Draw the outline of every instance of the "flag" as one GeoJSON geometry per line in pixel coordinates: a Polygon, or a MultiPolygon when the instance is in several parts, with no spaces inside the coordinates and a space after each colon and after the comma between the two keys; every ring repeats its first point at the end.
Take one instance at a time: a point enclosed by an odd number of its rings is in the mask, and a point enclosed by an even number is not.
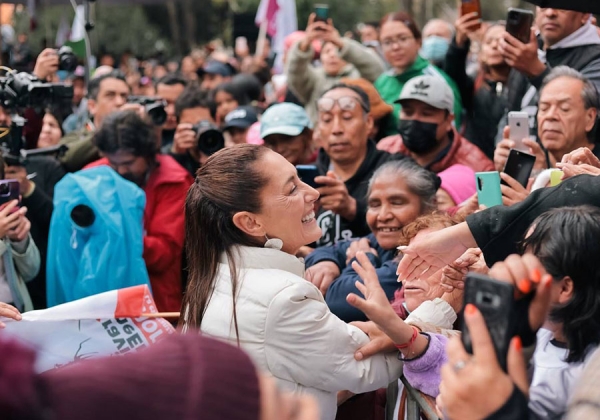
{"type": "Polygon", "coordinates": [[[62,367],[81,360],[117,355],[138,351],[163,339],[176,332],[171,324],[162,318],[147,317],[142,314],[158,313],[148,286],[142,285],[103,293],[43,310],[34,311],[23,313],[21,322],[2,318],[6,326],[3,334],[13,337],[36,350],[38,356],[36,362],[35,369],[38,373],[62,367]]]}
{"type": "Polygon", "coordinates": [[[72,48],[75,55],[81,59],[85,59],[86,54],[85,35],[85,14],[83,5],[78,5],[76,11],[71,30],[69,40],[63,44],[72,48]]]}
{"type": "Polygon", "coordinates": [[[272,38],[272,48],[274,52],[281,56],[284,50],[284,40],[286,36],[297,30],[297,17],[295,0],[261,0],[255,19],[255,25],[260,26],[267,21],[267,32],[272,38]]]}
{"type": "Polygon", "coordinates": [[[34,32],[37,27],[36,5],[36,0],[28,0],[27,3],[27,8],[30,19],[30,30],[34,32]]]}
{"type": "Polygon", "coordinates": [[[59,47],[65,44],[69,38],[70,32],[70,28],[65,14],[63,14],[60,21],[55,40],[55,46],[59,47]]]}

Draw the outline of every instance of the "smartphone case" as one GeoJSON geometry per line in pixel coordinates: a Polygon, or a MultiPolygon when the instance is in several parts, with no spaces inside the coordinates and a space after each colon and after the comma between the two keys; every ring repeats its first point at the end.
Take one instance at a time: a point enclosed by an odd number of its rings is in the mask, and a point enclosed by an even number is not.
{"type": "Polygon", "coordinates": [[[16,200],[20,200],[20,186],[18,180],[0,180],[0,205],[3,205],[11,201],[16,200]]]}
{"type": "Polygon", "coordinates": [[[318,188],[319,186],[314,182],[314,178],[320,175],[317,166],[313,165],[297,165],[296,167],[299,178],[305,183],[313,188],[318,188]]]}
{"type": "MultiPolygon", "coordinates": [[[[511,339],[516,333],[516,326],[513,314],[515,305],[514,296],[514,286],[477,273],[468,273],[465,284],[464,295],[464,305],[474,304],[482,314],[484,318],[497,355],[500,366],[506,372],[506,361],[511,339]]],[[[463,318],[461,329],[462,333],[461,338],[466,351],[473,355],[472,340],[463,318]]]]}
{"type": "MultiPolygon", "coordinates": [[[[510,176],[518,182],[524,187],[527,187],[528,182],[536,160],[535,156],[515,149],[511,149],[507,160],[503,172],[510,176]]],[[[506,183],[502,180],[502,184],[506,185],[506,183]]]]}
{"type": "Polygon", "coordinates": [[[534,15],[531,11],[522,9],[509,8],[506,24],[506,31],[511,35],[523,43],[526,44],[530,42],[530,34],[534,19],[534,15]]]}
{"type": "Polygon", "coordinates": [[[498,172],[479,172],[475,174],[478,199],[480,205],[484,205],[488,208],[493,207],[498,205],[502,205],[502,195],[500,185],[500,176],[498,172]]]}

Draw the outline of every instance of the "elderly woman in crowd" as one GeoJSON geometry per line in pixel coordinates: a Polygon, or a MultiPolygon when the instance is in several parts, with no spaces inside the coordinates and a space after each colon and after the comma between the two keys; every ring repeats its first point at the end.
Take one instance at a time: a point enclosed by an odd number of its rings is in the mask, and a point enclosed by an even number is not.
{"type": "MultiPolygon", "coordinates": [[[[187,241],[189,268],[189,283],[183,307],[183,329],[199,329],[203,334],[223,339],[246,350],[260,369],[273,375],[284,389],[314,395],[320,404],[322,419],[331,420],[336,416],[336,392],[346,389],[358,393],[378,389],[398,377],[402,366],[394,353],[380,355],[361,361],[354,360],[354,352],[369,341],[367,336],[355,327],[346,324],[330,312],[319,290],[304,278],[304,264],[294,256],[299,248],[317,240],[322,233],[315,220],[314,205],[319,193],[299,180],[295,168],[280,155],[264,147],[251,145],[237,145],[213,155],[198,171],[196,182],[190,189],[186,203],[187,241]]],[[[410,369],[408,362],[403,369],[410,369]]]]}
{"type": "Polygon", "coordinates": [[[428,214],[435,210],[435,197],[441,181],[435,174],[421,167],[411,160],[407,159],[385,163],[374,173],[369,182],[366,219],[372,233],[361,239],[340,242],[336,244],[316,249],[306,259],[307,270],[306,277],[321,290],[331,311],[346,322],[366,320],[366,316],[360,311],[348,304],[345,299],[348,293],[357,292],[355,282],[361,280],[351,264],[355,259],[356,253],[360,250],[364,251],[376,269],[381,284],[388,298],[392,299],[400,285],[397,281],[396,269],[398,264],[394,257],[401,238],[403,228],[421,215],[428,214]]]}

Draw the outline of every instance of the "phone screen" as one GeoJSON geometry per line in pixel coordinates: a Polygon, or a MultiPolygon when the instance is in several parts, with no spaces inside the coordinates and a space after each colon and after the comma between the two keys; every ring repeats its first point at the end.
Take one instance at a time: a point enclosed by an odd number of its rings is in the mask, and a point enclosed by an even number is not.
{"type": "Polygon", "coordinates": [[[324,4],[317,4],[314,6],[315,20],[315,21],[319,21],[326,22],[329,18],[329,6],[324,4]]]}

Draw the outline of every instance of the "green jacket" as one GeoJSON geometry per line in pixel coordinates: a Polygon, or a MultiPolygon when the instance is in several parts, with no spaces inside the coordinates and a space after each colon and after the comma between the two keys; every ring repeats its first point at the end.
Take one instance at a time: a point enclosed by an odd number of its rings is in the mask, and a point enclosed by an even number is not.
{"type": "Polygon", "coordinates": [[[80,131],[72,132],[68,134],[60,140],[60,144],[65,144],[69,148],[65,155],[60,158],[60,161],[67,172],[75,172],[82,169],[86,165],[99,159],[100,157],[98,150],[91,140],[96,132],[85,129],[80,131]]]}
{"type": "Polygon", "coordinates": [[[19,311],[24,312],[29,311],[34,309],[28,290],[25,283],[35,278],[39,271],[41,262],[39,250],[30,235],[24,241],[15,243],[7,239],[0,239],[0,258],[2,258],[7,281],[13,297],[13,302],[19,311]]]}
{"type": "Polygon", "coordinates": [[[401,106],[394,103],[399,97],[402,90],[406,82],[415,77],[425,75],[439,76],[444,78],[451,88],[454,94],[455,102],[454,110],[455,120],[455,125],[457,128],[461,126],[462,114],[462,103],[460,94],[458,88],[452,79],[444,72],[431,64],[421,56],[417,56],[417,58],[411,67],[401,74],[395,75],[393,70],[387,71],[378,78],[375,83],[376,88],[385,102],[393,106],[394,112],[393,126],[387,128],[386,133],[389,135],[397,134],[396,127],[399,117],[401,106]]]}

